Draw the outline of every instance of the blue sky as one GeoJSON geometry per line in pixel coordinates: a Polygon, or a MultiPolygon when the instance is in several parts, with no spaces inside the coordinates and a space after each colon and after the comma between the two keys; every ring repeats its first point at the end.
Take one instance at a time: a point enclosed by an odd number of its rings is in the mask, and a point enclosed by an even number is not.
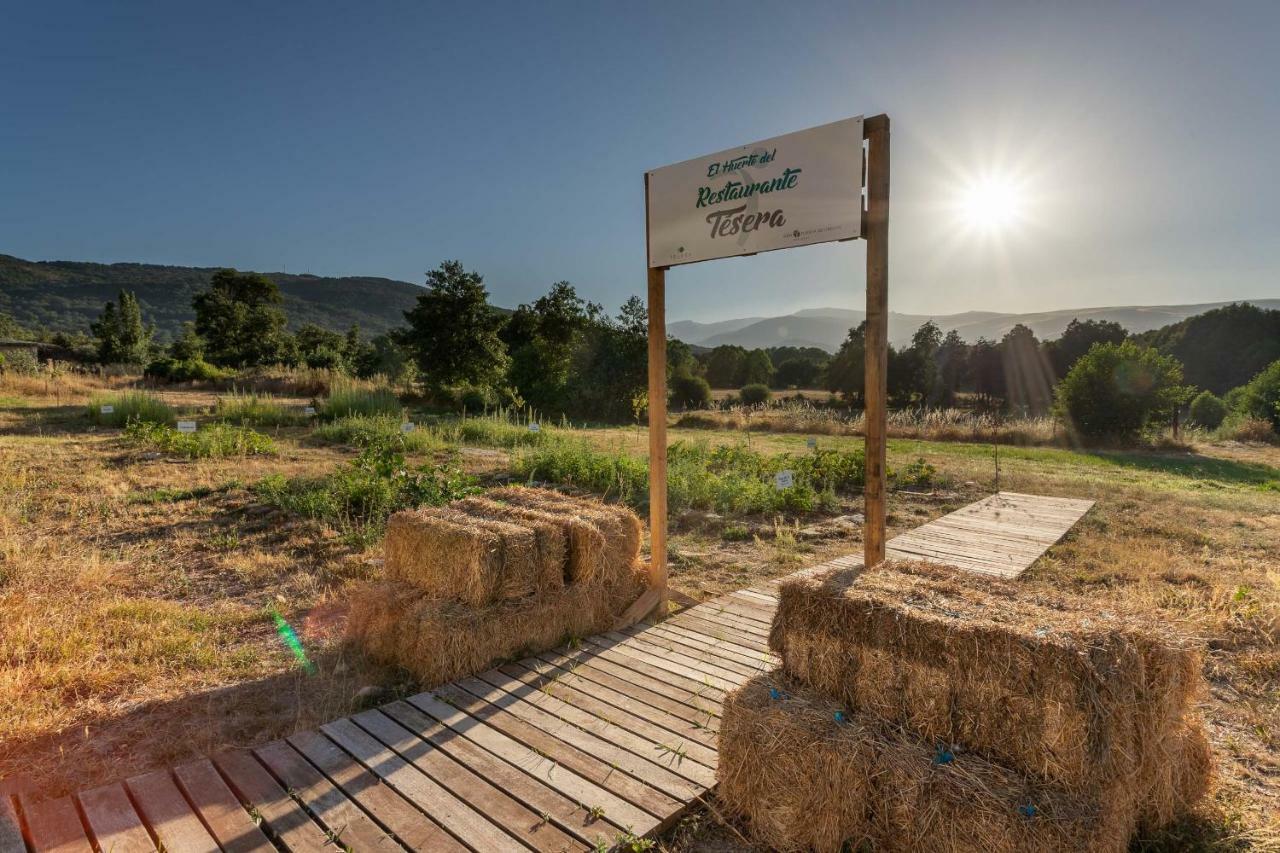
{"type": "MultiPolygon", "coordinates": [[[[10,3],[0,16],[0,251],[34,259],[128,261],[386,276],[420,283],[426,270],[452,257],[481,272],[499,305],[529,301],[563,278],[611,310],[644,287],[643,173],[646,169],[859,113],[889,112],[894,124],[890,302],[893,310],[941,314],[973,309],[1020,311],[1097,305],[1190,302],[1280,295],[1280,86],[1280,4],[596,3],[99,3],[10,3]],[[1022,219],[994,233],[967,230],[956,202],[962,187],[981,175],[1008,176],[1020,187],[1022,219]]],[[[695,265],[668,274],[668,316],[704,320],[862,303],[863,244],[849,242],[695,265]]]]}

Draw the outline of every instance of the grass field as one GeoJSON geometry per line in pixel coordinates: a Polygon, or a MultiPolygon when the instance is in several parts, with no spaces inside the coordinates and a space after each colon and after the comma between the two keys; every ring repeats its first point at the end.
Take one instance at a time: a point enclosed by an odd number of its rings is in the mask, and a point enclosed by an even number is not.
{"type": "MultiPolygon", "coordinates": [[[[416,438],[399,438],[393,415],[319,425],[256,414],[272,454],[230,441],[219,455],[190,454],[161,442],[132,441],[121,429],[97,425],[85,414],[91,397],[123,390],[78,379],[75,387],[0,386],[0,695],[0,775],[5,785],[67,791],[236,744],[257,743],[416,689],[404,674],[373,666],[342,642],[347,588],[380,572],[379,548],[318,510],[312,518],[267,500],[263,483],[313,483],[359,467],[363,446],[386,446],[416,470],[459,470],[482,485],[509,480],[534,453],[563,447],[565,470],[603,458],[618,471],[642,470],[647,434],[637,428],[577,429],[552,426],[532,435],[526,427],[417,418],[416,438]],[[277,615],[295,626],[312,666],[304,669],[277,633],[277,615]]],[[[1138,604],[1205,639],[1209,693],[1202,698],[1219,768],[1218,789],[1202,818],[1150,842],[1153,849],[1266,847],[1280,842],[1280,476],[1280,447],[1219,442],[1166,451],[1092,451],[1055,447],[999,447],[999,487],[1009,490],[1095,499],[1098,505],[1069,537],[1024,577],[1028,587],[1072,590],[1108,603],[1138,604]]],[[[699,504],[675,513],[669,549],[675,590],[701,600],[861,547],[853,517],[862,510],[856,489],[822,487],[823,500],[811,511],[743,511],[699,504]]],[[[897,439],[890,441],[889,466],[902,474],[889,500],[891,533],[907,529],[991,493],[997,482],[992,445],[897,439]]],[[[670,438],[758,467],[812,453],[806,434],[673,428],[670,438]]],[[[661,840],[665,850],[742,850],[735,827],[721,823],[713,808],[695,811],[661,840]]],[[[174,410],[216,412],[217,400],[170,390],[162,398],[174,410]]],[[[861,438],[816,435],[817,449],[856,453],[861,438]]]]}

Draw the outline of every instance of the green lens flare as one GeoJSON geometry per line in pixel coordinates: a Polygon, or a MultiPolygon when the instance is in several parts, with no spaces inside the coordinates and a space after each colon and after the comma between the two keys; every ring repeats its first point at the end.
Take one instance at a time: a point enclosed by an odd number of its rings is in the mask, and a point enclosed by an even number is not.
{"type": "Polygon", "coordinates": [[[297,661],[308,674],[314,674],[315,666],[310,662],[294,629],[277,611],[272,610],[271,614],[280,637],[293,653],[297,661]]]}

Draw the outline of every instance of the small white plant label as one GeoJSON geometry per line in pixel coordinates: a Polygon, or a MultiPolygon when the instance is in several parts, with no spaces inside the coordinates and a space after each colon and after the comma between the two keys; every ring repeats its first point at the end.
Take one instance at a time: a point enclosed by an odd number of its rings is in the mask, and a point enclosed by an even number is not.
{"type": "Polygon", "coordinates": [[[794,483],[794,473],[790,470],[779,471],[775,476],[775,488],[778,490],[784,490],[793,487],[794,483]]]}
{"type": "Polygon", "coordinates": [[[181,433],[196,433],[197,425],[194,420],[179,420],[176,425],[177,427],[177,431],[181,433]]]}
{"type": "Polygon", "coordinates": [[[313,416],[316,414],[316,410],[314,406],[306,406],[304,409],[304,415],[309,416],[313,416]]]}
{"type": "Polygon", "coordinates": [[[535,422],[530,422],[528,425],[528,431],[532,433],[536,433],[540,432],[540,424],[535,422]]]}
{"type": "Polygon", "coordinates": [[[808,437],[806,444],[809,449],[816,449],[817,445],[817,441],[815,437],[808,437]]]}
{"type": "Polygon", "coordinates": [[[100,405],[100,413],[105,415],[114,413],[114,405],[100,405]]]}
{"type": "Polygon", "coordinates": [[[415,430],[415,424],[412,422],[403,422],[400,428],[402,433],[406,434],[411,433],[415,430]]]}

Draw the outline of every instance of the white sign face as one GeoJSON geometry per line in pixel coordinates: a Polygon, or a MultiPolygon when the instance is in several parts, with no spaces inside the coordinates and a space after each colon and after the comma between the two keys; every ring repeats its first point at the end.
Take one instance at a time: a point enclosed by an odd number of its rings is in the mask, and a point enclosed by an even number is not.
{"type": "Polygon", "coordinates": [[[532,422],[528,424],[528,431],[534,433],[540,432],[540,426],[537,422],[532,422]]]}
{"type": "Polygon", "coordinates": [[[817,445],[817,441],[815,437],[811,437],[807,439],[806,446],[811,449],[816,449],[817,445]]]}
{"type": "Polygon", "coordinates": [[[313,416],[317,413],[315,407],[311,406],[306,406],[304,409],[304,415],[309,416],[313,416]]]}
{"type": "Polygon", "coordinates": [[[750,144],[654,170],[647,175],[648,266],[661,267],[860,237],[862,212],[863,119],[856,117],[750,144]]]}
{"type": "Polygon", "coordinates": [[[197,426],[196,422],[192,420],[178,420],[176,426],[179,433],[192,433],[196,432],[197,426]]]}
{"type": "Polygon", "coordinates": [[[105,415],[114,413],[114,405],[102,405],[100,408],[100,413],[105,415]]]}
{"type": "Polygon", "coordinates": [[[407,434],[413,432],[415,428],[415,424],[411,422],[405,422],[401,424],[401,432],[407,434]]]}
{"type": "Polygon", "coordinates": [[[792,471],[788,470],[778,472],[775,476],[775,488],[780,491],[791,488],[794,484],[794,475],[792,471]]]}

